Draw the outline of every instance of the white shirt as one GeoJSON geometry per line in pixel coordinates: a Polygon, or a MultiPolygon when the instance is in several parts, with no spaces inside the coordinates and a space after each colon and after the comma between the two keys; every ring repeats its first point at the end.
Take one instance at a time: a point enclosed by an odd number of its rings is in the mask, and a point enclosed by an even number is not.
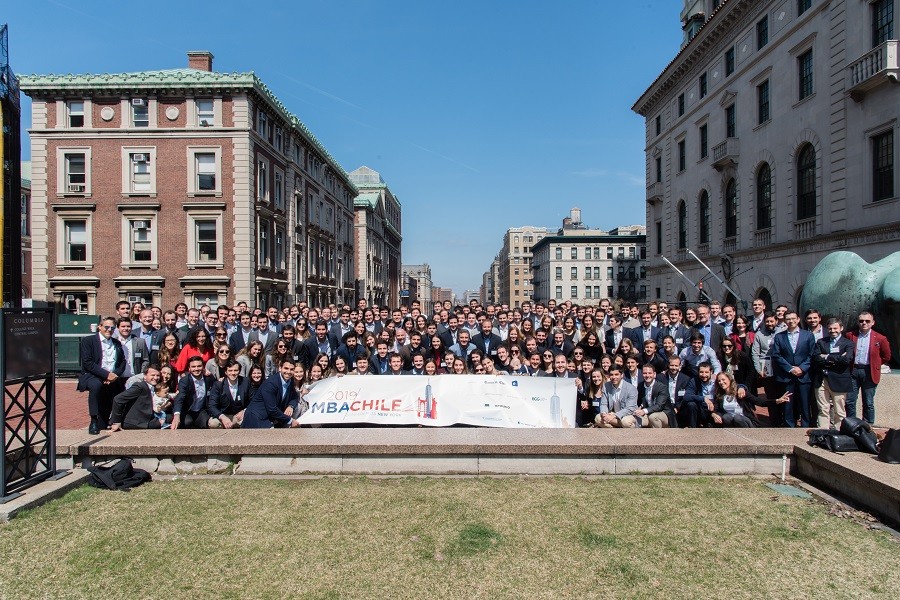
{"type": "Polygon", "coordinates": [[[859,334],[856,344],[856,357],[853,364],[868,365],[869,363],[870,331],[864,334],[859,334]]]}
{"type": "Polygon", "coordinates": [[[107,371],[111,372],[115,369],[116,355],[115,346],[111,339],[107,339],[101,334],[97,334],[100,336],[101,348],[103,353],[102,362],[102,367],[107,371]]]}
{"type": "Polygon", "coordinates": [[[133,364],[132,360],[133,352],[133,338],[129,337],[127,340],[123,340],[121,343],[125,360],[125,369],[123,373],[123,377],[127,378],[133,375],[133,364]]]}
{"type": "Polygon", "coordinates": [[[743,416],[743,411],[740,405],[735,397],[731,395],[726,395],[723,400],[723,409],[726,413],[735,415],[739,415],[743,416]]]}

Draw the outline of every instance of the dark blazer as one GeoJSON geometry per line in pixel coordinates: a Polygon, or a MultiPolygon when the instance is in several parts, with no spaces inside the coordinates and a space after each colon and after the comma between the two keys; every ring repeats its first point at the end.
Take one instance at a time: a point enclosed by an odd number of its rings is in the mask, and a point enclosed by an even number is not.
{"type": "Polygon", "coordinates": [[[179,380],[177,386],[177,392],[173,402],[173,413],[194,412],[198,412],[206,407],[208,397],[216,381],[213,377],[205,375],[201,376],[205,382],[207,397],[201,398],[196,398],[196,388],[193,382],[193,377],[188,373],[179,380]]]}
{"type": "MultiPolygon", "coordinates": [[[[609,329],[605,335],[605,343],[606,353],[610,354],[614,353],[617,347],[614,340],[613,330],[609,329]]],[[[628,328],[622,327],[622,339],[630,339],[633,343],[632,330],[628,328]]]]}
{"type": "Polygon", "coordinates": [[[639,366],[642,367],[646,364],[651,364],[656,372],[659,374],[665,372],[668,366],[668,361],[664,358],[658,352],[653,354],[653,356],[649,358],[642,352],[638,358],[639,366]]]}
{"type": "Polygon", "coordinates": [[[851,388],[852,375],[851,371],[855,352],[855,344],[842,335],[837,342],[837,352],[833,353],[830,351],[831,345],[830,337],[826,337],[816,342],[813,358],[814,369],[812,375],[813,387],[818,389],[826,378],[830,389],[834,392],[843,393],[849,392],[851,388]]]}
{"type": "MultiPolygon", "coordinates": [[[[739,351],[734,354],[737,360],[736,365],[732,367],[734,379],[739,384],[744,385],[749,389],[754,389],[756,377],[756,370],[750,357],[749,354],[739,351]]],[[[724,360],[722,354],[717,354],[723,371],[727,369],[727,364],[724,360]]]]}
{"type": "MultiPolygon", "coordinates": [[[[636,349],[643,350],[644,341],[644,331],[643,326],[631,329],[629,332],[636,349]]],[[[662,331],[659,327],[651,326],[651,335],[650,339],[654,341],[659,345],[660,336],[662,331]]]]}
{"type": "MultiPolygon", "coordinates": [[[[312,336],[303,341],[300,352],[300,357],[299,359],[307,370],[310,368],[319,352],[319,343],[316,336],[312,334],[312,336]]],[[[337,348],[331,339],[326,336],[326,339],[331,349],[332,357],[333,358],[337,348]]]]}
{"type": "MultiPolygon", "coordinates": [[[[448,348],[457,343],[449,329],[448,329],[443,332],[439,334],[439,336],[445,348],[448,348]]],[[[457,336],[460,330],[462,329],[458,327],[456,332],[457,336]]]]}
{"type": "Polygon", "coordinates": [[[216,381],[213,386],[212,391],[208,394],[206,407],[208,415],[212,418],[217,418],[223,413],[230,415],[235,414],[246,408],[249,401],[249,379],[238,376],[237,397],[232,397],[230,389],[226,378],[216,381]]]}
{"type": "MultiPolygon", "coordinates": [[[[710,322],[710,336],[707,345],[717,353],[721,347],[721,343],[726,336],[725,331],[723,326],[719,324],[710,322]]],[[[691,330],[699,332],[701,328],[695,325],[691,330]]],[[[686,340],[684,344],[688,345],[690,341],[686,340]]]]}
{"type": "Polygon", "coordinates": [[[776,381],[786,383],[796,379],[800,383],[811,383],[810,369],[816,341],[813,335],[809,331],[798,329],[799,334],[796,351],[792,351],[787,330],[775,334],[770,347],[773,369],[776,381]],[[803,375],[797,378],[789,371],[795,366],[803,369],[803,375]]]}
{"type": "MultiPolygon", "coordinates": [[[[683,373],[679,373],[676,380],[675,389],[675,397],[671,398],[676,410],[680,409],[681,405],[685,400],[695,396],[696,392],[694,379],[683,373]]],[[[663,383],[668,391],[670,381],[667,373],[657,378],[657,382],[663,383]]]]}
{"type": "MultiPolygon", "coordinates": [[[[247,345],[244,341],[243,330],[239,325],[231,334],[228,339],[228,343],[234,354],[238,352],[247,345]]],[[[248,342],[253,341],[256,330],[252,329],[248,336],[248,342]]]]}
{"type": "Polygon", "coordinates": [[[337,348],[336,353],[337,356],[341,356],[347,364],[350,370],[355,369],[357,359],[361,357],[368,357],[368,352],[363,345],[358,344],[353,351],[344,343],[337,348]]]}
{"type": "Polygon", "coordinates": [[[145,368],[150,364],[150,353],[145,341],[139,337],[132,336],[131,340],[132,348],[132,354],[131,358],[133,374],[139,374],[143,373],[145,368]]]}
{"type": "Polygon", "coordinates": [[[257,391],[252,396],[245,410],[243,420],[241,425],[242,429],[269,428],[276,426],[286,427],[290,424],[291,418],[284,414],[284,410],[290,405],[293,409],[296,416],[299,397],[292,381],[288,382],[286,394],[282,397],[282,378],[280,374],[276,373],[264,381],[257,391]]]}
{"type": "Polygon", "coordinates": [[[661,328],[660,336],[659,337],[660,349],[662,349],[662,339],[668,335],[672,336],[678,349],[679,353],[686,347],[689,345],[690,330],[684,324],[679,324],[675,329],[675,333],[673,336],[671,327],[665,327],[661,328]]]}
{"type": "MultiPolygon", "coordinates": [[[[109,371],[103,368],[103,353],[100,340],[100,333],[88,335],[81,339],[79,350],[81,366],[81,372],[78,380],[77,391],[84,391],[89,389],[90,385],[103,382],[109,376],[109,371]]],[[[121,344],[116,338],[110,338],[116,350],[116,358],[113,371],[117,376],[121,376],[125,369],[125,359],[121,344]]]]}
{"type": "Polygon", "coordinates": [[[497,349],[502,343],[502,341],[498,335],[492,333],[486,336],[482,333],[479,333],[471,337],[471,343],[480,351],[486,356],[489,356],[494,361],[495,365],[498,363],[497,358],[497,349]],[[484,350],[489,343],[489,352],[484,350]]]}
{"type": "Polygon", "coordinates": [[[145,381],[140,381],[115,396],[110,420],[110,424],[120,423],[124,429],[137,429],[160,428],[160,422],[153,414],[153,400],[154,392],[145,381]]]}
{"type": "Polygon", "coordinates": [[[638,407],[646,410],[648,415],[657,412],[663,412],[667,415],[670,427],[676,427],[676,416],[674,411],[674,407],[669,396],[668,384],[657,379],[654,382],[650,392],[651,398],[649,403],[646,402],[646,384],[642,381],[637,385],[638,395],[638,407]]]}
{"type": "MultiPolygon", "coordinates": [[[[741,408],[744,416],[748,418],[755,427],[760,427],[761,423],[755,413],[755,406],[766,406],[770,407],[775,405],[775,402],[770,400],[762,400],[754,395],[744,386],[739,386],[744,388],[746,394],[744,398],[737,397],[736,399],[738,404],[741,408]]],[[[714,412],[721,416],[725,414],[723,403],[724,397],[714,398],[714,412]]]]}
{"type": "MultiPolygon", "coordinates": [[[[353,330],[353,322],[348,323],[349,328],[347,332],[344,332],[341,326],[340,322],[329,325],[328,335],[331,339],[334,346],[340,346],[343,342],[343,336],[349,331],[353,330]]],[[[361,345],[364,340],[358,340],[361,345]]]]}

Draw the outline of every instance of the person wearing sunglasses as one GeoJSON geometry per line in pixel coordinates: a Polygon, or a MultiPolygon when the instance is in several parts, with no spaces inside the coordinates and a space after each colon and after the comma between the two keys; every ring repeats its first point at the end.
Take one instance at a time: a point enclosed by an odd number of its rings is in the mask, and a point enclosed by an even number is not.
{"type": "Polygon", "coordinates": [[[116,319],[107,316],[100,323],[97,333],[81,338],[79,352],[81,367],[77,388],[79,392],[88,391],[88,407],[90,419],[89,434],[95,435],[108,426],[114,398],[123,388],[120,378],[125,371],[126,359],[120,342],[112,337],[116,326],[116,319]]]}
{"type": "Polygon", "coordinates": [[[862,416],[868,423],[873,424],[875,419],[875,410],[874,399],[877,386],[880,381],[881,365],[890,363],[891,357],[891,351],[889,342],[885,336],[873,330],[875,320],[872,313],[865,311],[858,316],[858,330],[848,332],[847,337],[855,346],[855,354],[852,369],[851,388],[846,400],[846,412],[847,416],[855,417],[857,400],[861,389],[863,400],[862,416]]]}
{"type": "Polygon", "coordinates": [[[733,338],[727,337],[722,340],[717,354],[721,367],[722,371],[731,375],[738,385],[742,385],[751,390],[755,389],[756,371],[749,355],[745,352],[741,352],[733,338]]]}

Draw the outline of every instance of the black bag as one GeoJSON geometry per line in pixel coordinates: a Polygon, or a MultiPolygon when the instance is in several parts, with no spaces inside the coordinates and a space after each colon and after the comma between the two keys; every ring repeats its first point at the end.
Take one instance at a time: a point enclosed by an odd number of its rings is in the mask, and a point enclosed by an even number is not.
{"type": "Polygon", "coordinates": [[[853,437],[839,433],[837,430],[829,429],[812,429],[808,431],[809,439],[809,445],[823,448],[833,452],[853,452],[860,451],[856,441],[853,437]]]}
{"type": "Polygon", "coordinates": [[[894,429],[890,429],[880,444],[880,450],[878,454],[878,459],[890,464],[900,464],[900,430],[894,429]]]}
{"type": "Polygon", "coordinates": [[[840,432],[855,439],[860,451],[866,452],[872,454],[878,454],[877,443],[877,438],[870,425],[864,420],[854,417],[845,417],[841,423],[840,432]]]}
{"type": "Polygon", "coordinates": [[[152,479],[150,473],[142,469],[134,469],[131,459],[120,458],[113,466],[92,466],[87,469],[91,474],[87,481],[90,485],[103,489],[126,491],[152,479]]]}

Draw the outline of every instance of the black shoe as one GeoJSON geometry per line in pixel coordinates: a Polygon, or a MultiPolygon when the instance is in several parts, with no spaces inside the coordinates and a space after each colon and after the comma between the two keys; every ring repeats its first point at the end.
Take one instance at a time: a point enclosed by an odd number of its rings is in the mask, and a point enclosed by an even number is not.
{"type": "Polygon", "coordinates": [[[99,434],[99,427],[98,422],[96,417],[92,417],[90,423],[88,430],[89,434],[94,435],[99,434]]]}

